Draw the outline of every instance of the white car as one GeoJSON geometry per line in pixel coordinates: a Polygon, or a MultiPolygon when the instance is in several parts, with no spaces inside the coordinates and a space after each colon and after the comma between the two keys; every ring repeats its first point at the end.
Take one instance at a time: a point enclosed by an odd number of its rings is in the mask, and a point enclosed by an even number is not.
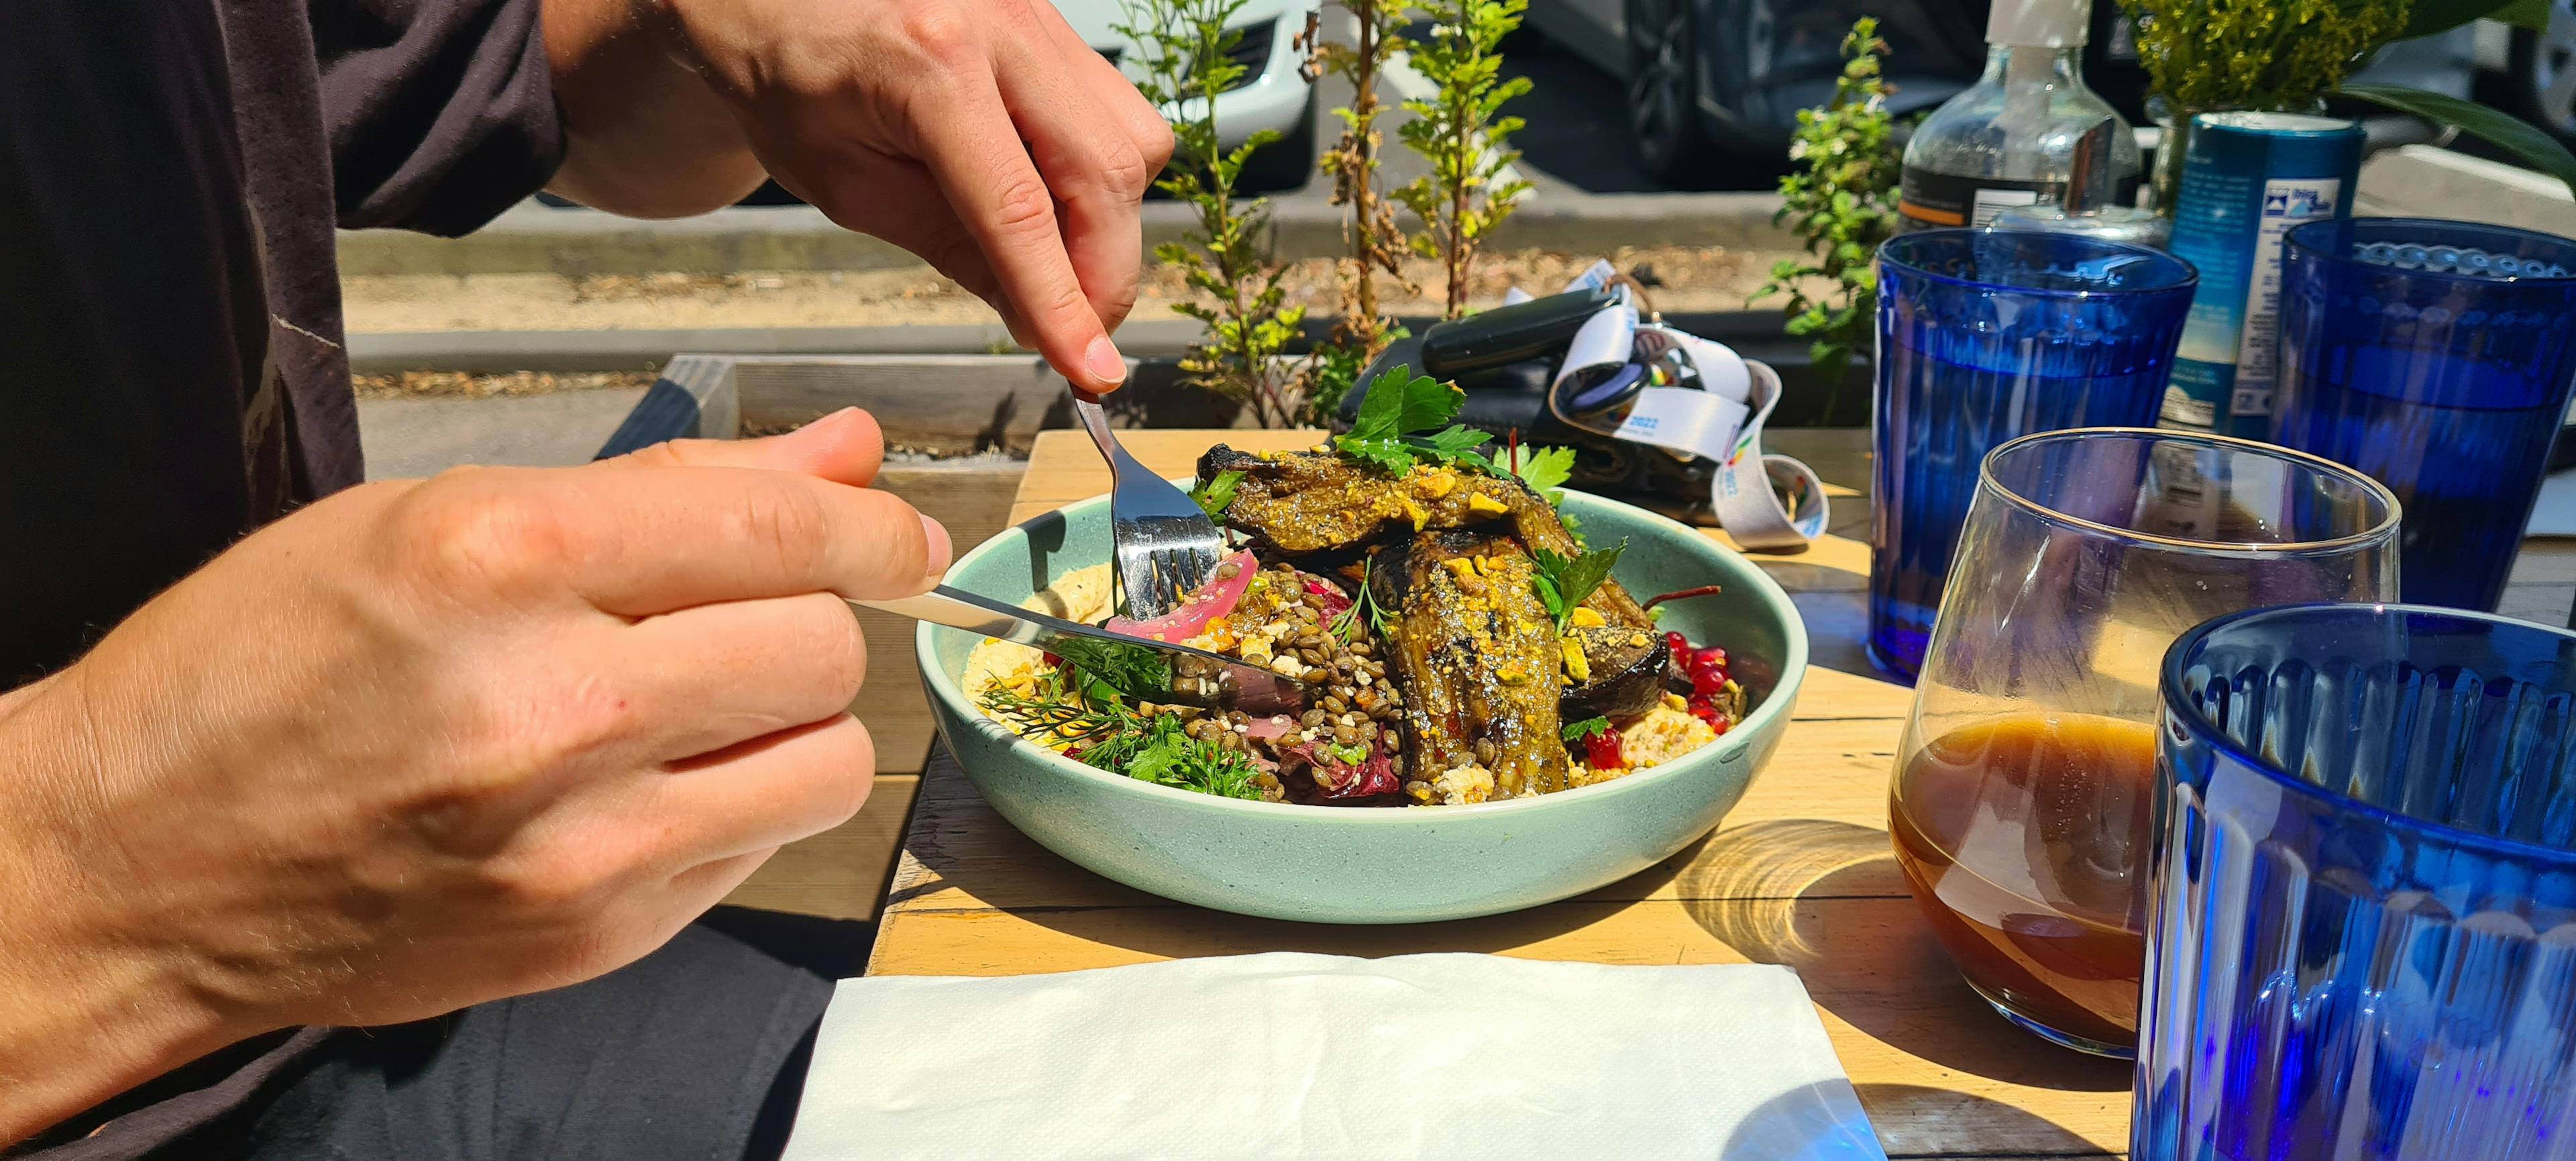
{"type": "MultiPolygon", "coordinates": [[[[1237,185],[1248,192],[1291,189],[1303,185],[1312,172],[1317,154],[1317,113],[1314,87],[1301,72],[1302,54],[1294,44],[1320,6],[1320,0],[1247,0],[1228,25],[1242,34],[1230,55],[1246,70],[1234,87],[1217,96],[1215,113],[1221,147],[1233,149],[1264,129],[1279,132],[1281,140],[1257,153],[1248,163],[1237,185]]],[[[1140,75],[1140,47],[1115,28],[1133,22],[1122,0],[1055,0],[1057,9],[1075,31],[1132,79],[1140,75]]]]}

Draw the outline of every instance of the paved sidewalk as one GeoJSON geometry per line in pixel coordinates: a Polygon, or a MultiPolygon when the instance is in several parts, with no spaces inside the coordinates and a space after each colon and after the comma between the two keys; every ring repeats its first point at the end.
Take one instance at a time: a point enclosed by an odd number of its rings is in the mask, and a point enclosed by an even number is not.
{"type": "Polygon", "coordinates": [[[361,431],[369,479],[420,477],[464,463],[518,466],[555,466],[587,462],[643,394],[643,388],[612,388],[531,395],[476,398],[457,396],[359,400],[361,431]]]}

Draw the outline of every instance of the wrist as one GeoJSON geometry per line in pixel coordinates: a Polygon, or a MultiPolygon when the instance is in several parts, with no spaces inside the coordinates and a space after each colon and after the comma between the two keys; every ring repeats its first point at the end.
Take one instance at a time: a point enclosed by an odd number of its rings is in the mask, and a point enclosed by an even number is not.
{"type": "Polygon", "coordinates": [[[82,864],[77,847],[80,816],[64,807],[96,760],[87,728],[63,729],[64,674],[0,696],[0,901],[0,978],[0,1119],[0,1149],[168,1070],[261,1030],[229,1017],[192,986],[176,952],[138,940],[117,918],[114,885],[82,864]]]}

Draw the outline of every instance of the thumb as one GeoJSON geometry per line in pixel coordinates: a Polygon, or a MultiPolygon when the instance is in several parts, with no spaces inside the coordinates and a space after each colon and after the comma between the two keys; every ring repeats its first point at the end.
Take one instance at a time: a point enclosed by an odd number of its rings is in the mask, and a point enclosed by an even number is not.
{"type": "Polygon", "coordinates": [[[745,468],[794,472],[852,486],[867,486],[874,480],[884,460],[881,428],[868,412],[853,407],[834,412],[783,435],[741,440],[684,439],[665,442],[592,465],[603,468],[695,466],[745,468]]]}

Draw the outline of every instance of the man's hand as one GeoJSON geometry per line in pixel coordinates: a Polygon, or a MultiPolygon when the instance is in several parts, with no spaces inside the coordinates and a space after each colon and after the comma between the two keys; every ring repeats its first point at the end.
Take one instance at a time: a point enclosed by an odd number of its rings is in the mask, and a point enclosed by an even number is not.
{"type": "Polygon", "coordinates": [[[1109,336],[1133,305],[1142,250],[1139,208],[1143,192],[1171,155],[1172,137],[1162,117],[1043,0],[547,0],[547,38],[574,148],[557,189],[615,210],[622,191],[658,171],[663,182],[690,181],[702,157],[736,186],[748,159],[841,225],[901,244],[994,305],[1019,340],[1037,350],[1079,387],[1106,391],[1124,380],[1125,366],[1109,336]],[[718,120],[691,90],[711,91],[739,128],[739,141],[712,127],[718,120]],[[666,75],[673,60],[689,66],[687,81],[666,75]],[[670,54],[657,63],[647,44],[670,54]]]}
{"type": "Polygon", "coordinates": [[[591,977],[640,957],[727,893],[779,845],[846,821],[867,797],[874,763],[869,736],[847,712],[868,664],[856,619],[841,599],[922,592],[948,563],[947,534],[895,496],[867,489],[882,456],[874,421],[850,411],[773,441],[678,444],[575,470],[464,469],[426,481],[368,485],[322,501],[252,536],[136,613],[75,666],[0,701],[0,1019],[0,1144],[212,1048],[273,1027],[394,1023],[591,977]]]}

